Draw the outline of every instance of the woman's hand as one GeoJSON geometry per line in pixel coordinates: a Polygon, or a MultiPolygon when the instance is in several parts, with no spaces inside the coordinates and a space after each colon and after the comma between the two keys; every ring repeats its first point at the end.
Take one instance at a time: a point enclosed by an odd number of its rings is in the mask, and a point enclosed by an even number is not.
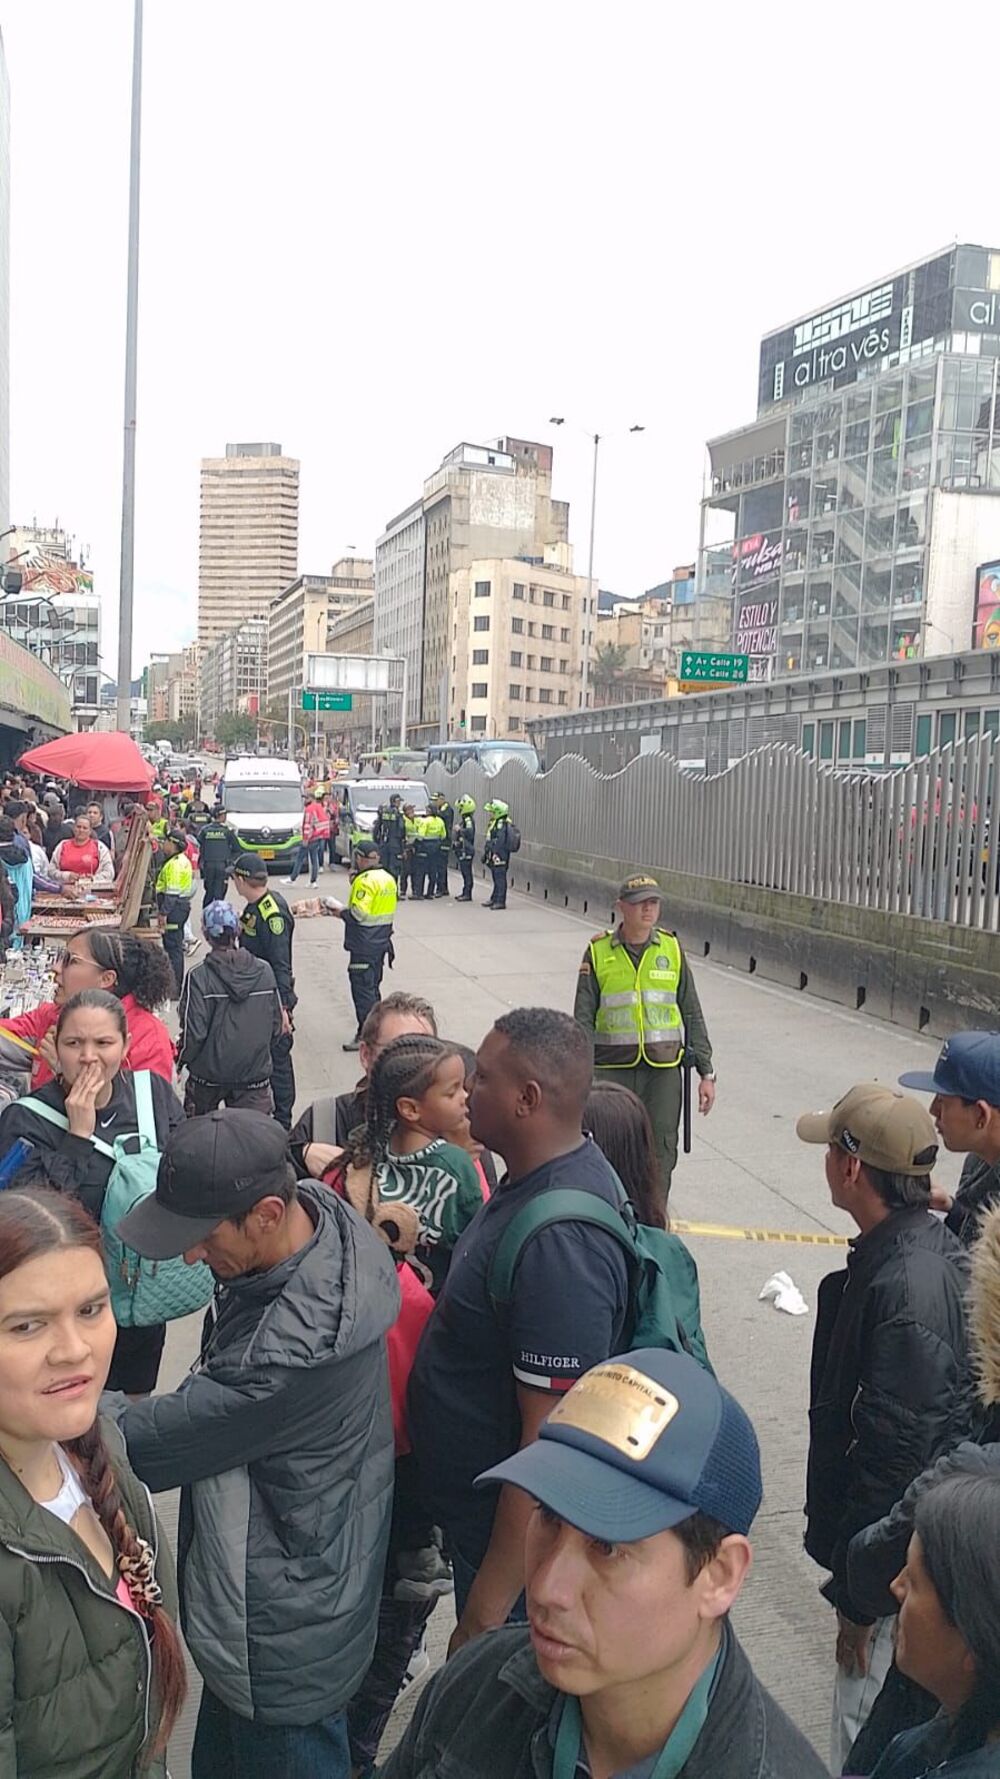
{"type": "Polygon", "coordinates": [[[55,1026],[53,1025],[46,1031],[37,1048],[39,1057],[55,1077],[59,1074],[59,1065],[55,1037],[55,1026]]]}
{"type": "Polygon", "coordinates": [[[83,1063],[76,1080],[65,1097],[65,1110],[71,1134],[86,1139],[93,1137],[96,1127],[97,1098],[104,1084],[104,1074],[99,1064],[95,1062],[83,1063]]]}

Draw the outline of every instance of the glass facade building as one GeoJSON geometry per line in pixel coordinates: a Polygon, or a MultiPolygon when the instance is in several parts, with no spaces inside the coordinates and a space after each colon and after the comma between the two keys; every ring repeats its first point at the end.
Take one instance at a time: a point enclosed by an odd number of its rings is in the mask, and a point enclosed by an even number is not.
{"type": "Polygon", "coordinates": [[[841,669],[965,650],[985,640],[976,629],[976,572],[990,555],[1000,560],[1000,251],[960,245],[765,337],[760,349],[757,422],[709,442],[710,487],[702,506],[700,587],[720,580],[720,549],[728,549],[733,649],[749,655],[751,680],[841,669]]]}

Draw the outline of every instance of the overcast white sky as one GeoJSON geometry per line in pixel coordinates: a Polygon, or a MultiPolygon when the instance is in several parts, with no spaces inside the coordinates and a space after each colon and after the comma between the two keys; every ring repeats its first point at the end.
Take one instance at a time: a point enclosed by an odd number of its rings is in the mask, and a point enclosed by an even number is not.
{"type": "MultiPolygon", "coordinates": [[[[595,569],[603,586],[636,593],[695,555],[705,439],[753,417],[760,334],[949,242],[1000,238],[996,158],[982,83],[1000,45],[997,8],[978,8],[973,31],[921,30],[916,13],[883,27],[869,4],[673,7],[644,0],[509,0],[502,8],[440,0],[146,0],[134,667],[194,634],[199,460],[237,439],[275,439],[301,460],[300,568],[322,573],[349,544],[370,555],[378,532],[456,442],[511,433],[556,444],[555,493],[570,499],[578,568],[585,569],[590,450],[584,435],[546,427],[552,413],[605,432],[595,569]]],[[[0,0],[12,95],[12,518],[61,523],[86,543],[106,610],[104,665],[115,674],[132,0],[0,0]]]]}

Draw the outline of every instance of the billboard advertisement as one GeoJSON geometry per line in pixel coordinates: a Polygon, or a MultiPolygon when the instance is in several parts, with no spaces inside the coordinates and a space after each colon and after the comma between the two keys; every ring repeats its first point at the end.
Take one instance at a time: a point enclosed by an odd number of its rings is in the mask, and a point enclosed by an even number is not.
{"type": "Polygon", "coordinates": [[[922,341],[951,331],[954,249],[947,254],[839,300],[796,323],[765,337],[760,346],[758,412],[824,382],[836,388],[857,381],[867,368],[922,341]]]}
{"type": "Polygon", "coordinates": [[[757,533],[739,540],[732,548],[732,579],[734,594],[734,624],[733,647],[736,653],[748,657],[748,680],[754,683],[772,679],[778,648],[779,575],[782,551],[782,535],[773,536],[767,533],[757,533]]]}
{"type": "Polygon", "coordinates": [[[979,649],[1000,650],[1000,560],[981,564],[976,570],[976,585],[974,615],[973,647],[979,649]]]}

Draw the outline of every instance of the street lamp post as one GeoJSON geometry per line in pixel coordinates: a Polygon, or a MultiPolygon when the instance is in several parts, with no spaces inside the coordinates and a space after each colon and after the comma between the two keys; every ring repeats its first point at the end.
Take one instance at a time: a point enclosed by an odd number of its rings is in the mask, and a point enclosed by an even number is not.
{"type": "Polygon", "coordinates": [[[134,22],[131,109],[124,420],[118,658],[117,724],[120,731],[130,734],[133,619],[135,478],[137,386],[137,331],[139,240],[143,0],[134,0],[134,22]]]}
{"type": "MultiPolygon", "coordinates": [[[[590,624],[596,623],[596,605],[593,615],[588,608],[594,601],[593,581],[599,449],[602,436],[595,431],[591,436],[593,445],[593,460],[589,533],[587,610],[585,615],[581,671],[581,688],[580,709],[586,709],[588,704],[590,671],[590,657],[593,632],[590,624]]],[[[552,416],[548,424],[561,426],[567,423],[565,417],[552,416]]],[[[635,424],[628,429],[629,434],[645,432],[645,425],[635,424]]]]}

